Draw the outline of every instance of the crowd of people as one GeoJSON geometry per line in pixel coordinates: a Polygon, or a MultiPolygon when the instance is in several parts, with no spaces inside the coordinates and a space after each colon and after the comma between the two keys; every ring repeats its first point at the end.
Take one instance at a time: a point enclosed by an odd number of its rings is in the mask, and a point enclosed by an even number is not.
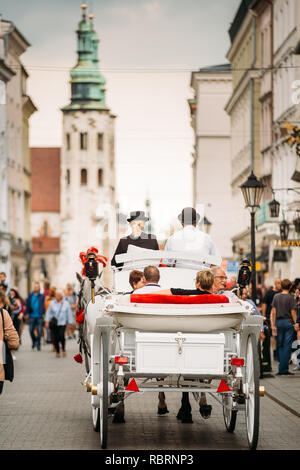
{"type": "MultiPolygon", "coordinates": [[[[25,325],[28,324],[32,345],[32,350],[40,351],[42,346],[42,341],[46,344],[52,344],[53,350],[56,354],[57,358],[66,356],[66,338],[71,339],[76,339],[75,331],[76,327],[76,323],[75,316],[77,295],[71,285],[67,284],[64,292],[52,286],[46,280],[43,285],[43,292],[41,292],[41,287],[39,282],[35,282],[32,291],[26,300],[22,299],[17,289],[9,287],[6,274],[3,271],[0,275],[0,308],[8,313],[19,338],[19,344],[21,344],[22,333],[25,325]]],[[[16,352],[17,348],[11,348],[13,359],[16,360],[16,352]]]]}
{"type": "Polygon", "coordinates": [[[278,360],[278,370],[277,375],[294,375],[289,370],[289,364],[294,363],[294,371],[300,371],[300,278],[295,279],[293,283],[287,279],[275,279],[274,286],[257,285],[257,297],[255,303],[251,297],[251,285],[239,289],[235,275],[229,279],[224,271],[220,268],[214,268],[210,271],[201,271],[197,273],[195,285],[195,289],[183,289],[175,287],[164,291],[159,284],[160,278],[159,268],[152,266],[148,266],[143,271],[135,270],[130,273],[129,282],[132,288],[131,293],[138,294],[152,293],[170,295],[189,295],[220,294],[227,295],[230,301],[237,301],[236,297],[251,305],[252,314],[261,315],[265,318],[261,333],[261,352],[260,356],[261,378],[265,372],[272,372],[272,360],[278,360]],[[271,359],[271,349],[274,353],[271,359]]]}

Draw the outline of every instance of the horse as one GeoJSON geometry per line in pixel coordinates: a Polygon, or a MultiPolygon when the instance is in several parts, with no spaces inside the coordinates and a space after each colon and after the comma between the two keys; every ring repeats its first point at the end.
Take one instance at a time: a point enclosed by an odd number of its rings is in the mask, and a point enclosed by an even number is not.
{"type": "MultiPolygon", "coordinates": [[[[87,277],[83,277],[78,273],[76,273],[77,280],[79,281],[80,287],[77,298],[77,307],[78,311],[83,309],[84,315],[84,322],[80,326],[79,335],[80,351],[84,351],[86,373],[89,374],[90,370],[90,361],[91,351],[90,336],[94,330],[96,318],[87,315],[87,307],[91,299],[91,285],[90,281],[87,277]]],[[[177,419],[182,421],[182,423],[192,423],[191,405],[190,405],[188,392],[183,392],[182,395],[181,406],[177,414],[177,419]]],[[[212,407],[206,403],[206,393],[201,393],[199,400],[199,394],[193,393],[194,397],[200,405],[199,411],[202,417],[206,419],[210,417],[212,407]]],[[[158,407],[157,411],[158,415],[162,416],[169,413],[167,406],[164,392],[158,392],[158,407]]],[[[122,401],[114,409],[114,414],[113,423],[125,423],[124,414],[124,402],[121,397],[122,401]]],[[[109,289],[105,288],[102,284],[101,279],[103,268],[98,275],[95,281],[95,295],[106,295],[110,293],[109,289]]]]}

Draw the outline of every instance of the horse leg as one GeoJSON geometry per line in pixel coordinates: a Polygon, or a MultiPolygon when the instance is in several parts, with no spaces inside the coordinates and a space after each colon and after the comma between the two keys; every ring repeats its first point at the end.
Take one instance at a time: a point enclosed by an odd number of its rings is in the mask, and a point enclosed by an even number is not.
{"type": "Polygon", "coordinates": [[[164,392],[159,392],[158,396],[159,400],[158,405],[158,413],[159,415],[163,415],[169,413],[165,400],[165,396],[164,392]]]}
{"type": "Polygon", "coordinates": [[[192,419],[191,406],[189,400],[189,396],[188,392],[183,392],[182,394],[181,407],[178,412],[177,417],[177,419],[181,420],[183,424],[184,423],[193,423],[192,419]]]}
{"type": "Polygon", "coordinates": [[[201,392],[200,401],[200,406],[199,410],[201,415],[204,419],[208,419],[211,416],[212,406],[207,404],[206,395],[206,393],[201,392]]]}

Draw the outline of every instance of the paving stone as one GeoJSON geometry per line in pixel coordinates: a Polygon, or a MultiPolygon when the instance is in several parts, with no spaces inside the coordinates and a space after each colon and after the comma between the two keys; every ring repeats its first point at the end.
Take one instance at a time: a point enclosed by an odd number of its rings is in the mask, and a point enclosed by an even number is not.
{"type": "MultiPolygon", "coordinates": [[[[52,351],[51,345],[44,345],[40,352],[31,350],[29,334],[26,327],[22,339],[23,343],[18,352],[15,364],[15,379],[13,383],[6,382],[0,400],[0,449],[59,449],[74,450],[79,449],[100,450],[100,434],[93,431],[91,419],[90,396],[80,382],[84,379],[84,368],[72,359],[78,351],[77,341],[67,340],[68,357],[57,359],[52,351]]],[[[227,449],[248,449],[246,434],[245,417],[243,412],[238,413],[236,430],[234,434],[228,433],[225,428],[221,405],[210,396],[208,401],[214,407],[210,420],[204,420],[199,413],[198,406],[191,395],[190,399],[194,424],[183,424],[175,418],[182,398],[180,393],[170,393],[166,395],[169,414],[161,417],[157,415],[157,393],[152,392],[139,395],[132,395],[125,401],[125,424],[114,424],[109,422],[108,449],[160,450],[227,449]]],[[[300,420],[266,396],[261,401],[261,414],[260,435],[258,449],[299,449],[300,435],[300,420]]],[[[271,379],[263,379],[262,383],[270,393],[277,393],[282,401],[291,399],[290,404],[299,401],[299,378],[293,379],[284,385],[289,378],[277,378],[271,379]]]]}

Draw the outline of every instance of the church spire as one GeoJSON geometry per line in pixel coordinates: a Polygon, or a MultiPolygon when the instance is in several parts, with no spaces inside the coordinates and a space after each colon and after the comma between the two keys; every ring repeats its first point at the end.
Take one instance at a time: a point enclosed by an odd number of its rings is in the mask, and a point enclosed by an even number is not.
{"type": "Polygon", "coordinates": [[[94,29],[93,22],[94,15],[90,13],[87,18],[86,12],[88,7],[84,2],[81,6],[82,10],[82,18],[78,25],[77,34],[77,44],[78,42],[77,53],[78,57],[76,66],[70,70],[71,82],[71,103],[63,109],[63,111],[74,110],[108,110],[105,101],[105,88],[106,80],[101,74],[99,69],[98,48],[99,41],[98,36],[94,29]]]}

